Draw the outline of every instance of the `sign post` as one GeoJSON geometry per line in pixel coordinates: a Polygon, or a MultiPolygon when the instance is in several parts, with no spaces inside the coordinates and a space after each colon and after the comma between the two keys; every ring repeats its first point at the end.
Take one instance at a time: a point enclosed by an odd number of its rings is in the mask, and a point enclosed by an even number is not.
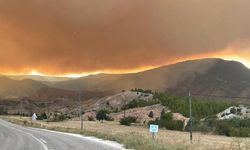
{"type": "Polygon", "coordinates": [[[193,138],[192,129],[192,100],[191,93],[189,90],[189,101],[190,115],[190,142],[192,143],[193,138]]]}
{"type": "Polygon", "coordinates": [[[159,126],[157,125],[155,125],[151,124],[150,126],[150,130],[149,128],[151,135],[152,133],[152,138],[154,141],[156,133],[158,133],[159,126]]]}

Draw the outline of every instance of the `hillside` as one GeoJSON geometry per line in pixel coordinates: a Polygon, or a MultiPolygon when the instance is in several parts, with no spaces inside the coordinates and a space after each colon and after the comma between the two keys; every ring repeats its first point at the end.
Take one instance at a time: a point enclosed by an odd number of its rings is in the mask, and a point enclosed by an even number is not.
{"type": "Polygon", "coordinates": [[[151,89],[156,91],[168,93],[176,95],[186,95],[190,89],[192,93],[198,95],[210,96],[210,95],[226,97],[246,97],[250,96],[250,70],[240,63],[233,61],[227,61],[220,59],[202,59],[200,60],[195,60],[183,62],[154,69],[138,73],[128,74],[121,74],[117,75],[105,74],[94,75],[73,80],[60,82],[54,85],[58,88],[75,89],[84,89],[101,90],[109,90],[114,92],[118,92],[122,90],[129,90],[133,88],[151,89]]]}
{"type": "Polygon", "coordinates": [[[60,97],[60,94],[64,94],[64,90],[71,91],[77,91],[79,90],[84,91],[85,98],[93,98],[92,94],[100,93],[105,96],[118,93],[124,90],[129,90],[135,88],[149,89],[155,91],[181,96],[187,94],[190,89],[193,95],[198,95],[208,97],[212,95],[219,97],[250,97],[250,70],[240,63],[235,61],[227,61],[220,59],[202,59],[198,60],[187,61],[161,67],[137,73],[125,74],[104,74],[92,75],[85,77],[63,81],[35,81],[30,79],[18,80],[11,79],[3,76],[0,77],[0,98],[18,98],[26,96],[32,96],[39,90],[45,87],[52,88],[49,90],[42,90],[43,97],[51,97],[54,93],[50,91],[53,89],[57,89],[55,93],[60,97]]]}
{"type": "Polygon", "coordinates": [[[0,76],[0,98],[3,99],[14,99],[28,96],[33,94],[36,92],[40,89],[47,86],[47,85],[44,84],[40,82],[29,79],[21,80],[14,80],[4,76],[0,76]]]}
{"type": "Polygon", "coordinates": [[[32,75],[8,75],[10,76],[6,76],[8,77],[15,80],[19,80],[30,79],[38,81],[47,82],[56,82],[70,80],[70,78],[64,77],[56,77],[48,76],[32,75]]]}

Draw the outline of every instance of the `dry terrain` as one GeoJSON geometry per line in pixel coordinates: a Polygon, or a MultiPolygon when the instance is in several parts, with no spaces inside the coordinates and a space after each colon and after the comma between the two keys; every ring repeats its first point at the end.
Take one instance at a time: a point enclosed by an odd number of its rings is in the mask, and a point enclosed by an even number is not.
{"type": "Polygon", "coordinates": [[[250,138],[236,138],[214,135],[210,135],[198,133],[194,133],[193,138],[194,136],[193,144],[190,144],[189,137],[189,133],[185,132],[172,131],[166,130],[161,129],[157,135],[155,141],[151,140],[151,135],[146,127],[142,126],[131,126],[133,127],[122,126],[117,122],[103,122],[105,123],[84,121],[83,131],[80,131],[80,123],[81,122],[77,121],[52,122],[48,123],[43,121],[38,121],[32,124],[30,124],[30,118],[23,118],[12,116],[2,116],[3,119],[16,123],[23,125],[25,124],[28,125],[32,125],[36,127],[40,127],[55,130],[71,132],[81,133],[86,135],[95,136],[102,138],[111,140],[115,140],[121,143],[130,148],[150,150],[151,149],[179,149],[202,150],[225,150],[250,149],[250,138]]]}

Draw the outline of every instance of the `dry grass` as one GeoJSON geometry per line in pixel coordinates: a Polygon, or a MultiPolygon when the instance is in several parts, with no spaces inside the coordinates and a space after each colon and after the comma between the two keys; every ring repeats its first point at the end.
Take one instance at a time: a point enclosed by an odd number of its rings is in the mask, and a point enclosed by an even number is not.
{"type": "Polygon", "coordinates": [[[116,141],[125,145],[125,147],[140,150],[150,150],[177,149],[200,150],[242,150],[250,148],[250,138],[234,138],[222,136],[212,135],[207,135],[199,133],[193,133],[193,144],[190,144],[189,137],[189,133],[183,132],[164,130],[160,130],[156,137],[157,138],[153,141],[149,132],[147,128],[139,126],[128,127],[119,125],[119,122],[106,122],[102,123],[98,122],[84,122],[84,128],[82,132],[80,129],[80,121],[49,122],[51,123],[40,121],[35,122],[37,123],[31,123],[30,118],[23,118],[12,116],[2,116],[1,118],[11,122],[19,124],[24,125],[24,123],[29,126],[38,127],[54,130],[63,131],[68,132],[79,133],[90,136],[94,136],[105,139],[110,140],[116,141]]]}

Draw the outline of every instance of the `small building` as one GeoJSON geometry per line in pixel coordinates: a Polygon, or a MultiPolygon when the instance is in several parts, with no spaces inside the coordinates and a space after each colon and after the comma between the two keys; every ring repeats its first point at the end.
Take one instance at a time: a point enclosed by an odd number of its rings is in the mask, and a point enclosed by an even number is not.
{"type": "Polygon", "coordinates": [[[32,121],[36,121],[37,120],[37,116],[35,112],[32,116],[32,121]]]}

